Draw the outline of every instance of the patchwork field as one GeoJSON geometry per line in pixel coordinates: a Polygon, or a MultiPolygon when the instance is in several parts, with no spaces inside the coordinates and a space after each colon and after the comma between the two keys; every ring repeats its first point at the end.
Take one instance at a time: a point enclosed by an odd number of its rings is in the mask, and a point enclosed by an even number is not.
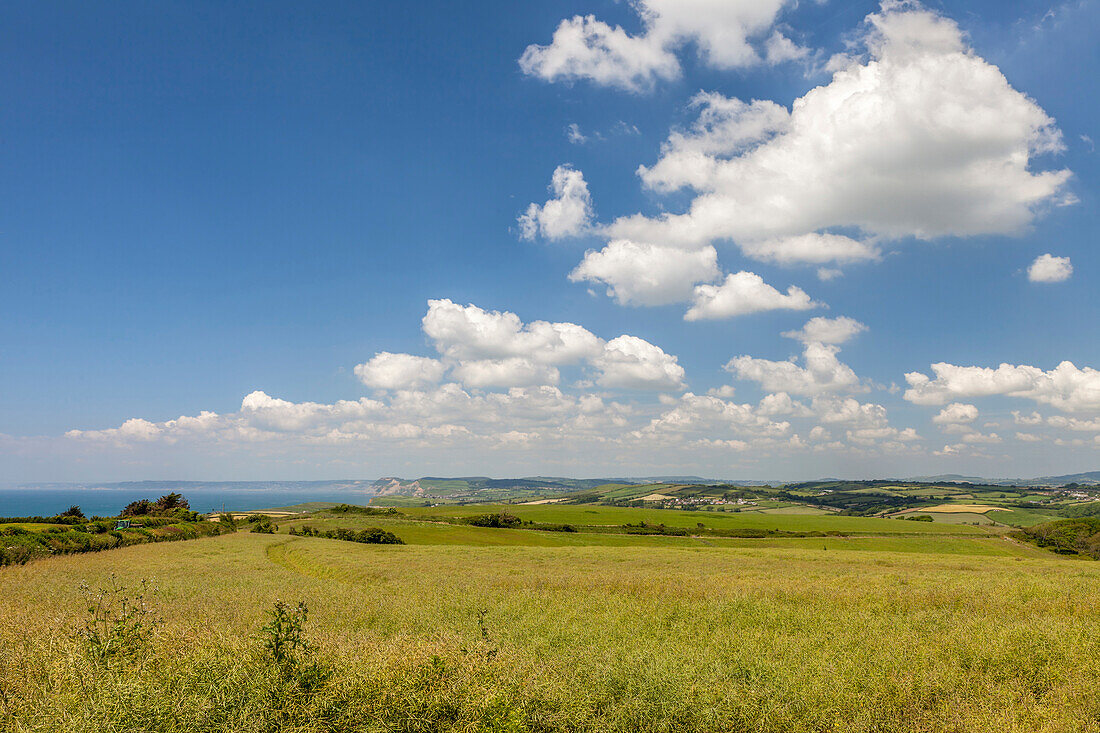
{"type": "Polygon", "coordinates": [[[982,504],[944,504],[930,507],[926,507],[913,511],[918,511],[928,513],[968,513],[981,514],[992,511],[1003,511],[1000,507],[982,504]]]}

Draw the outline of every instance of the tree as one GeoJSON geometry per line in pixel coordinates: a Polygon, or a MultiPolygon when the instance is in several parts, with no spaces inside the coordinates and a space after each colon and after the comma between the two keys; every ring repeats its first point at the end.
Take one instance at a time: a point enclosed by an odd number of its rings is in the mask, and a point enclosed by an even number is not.
{"type": "Polygon", "coordinates": [[[153,504],[147,499],[142,499],[130,503],[122,510],[121,515],[126,517],[139,516],[144,516],[150,514],[153,508],[153,504]]]}
{"type": "Polygon", "coordinates": [[[190,509],[189,503],[180,493],[172,492],[162,496],[156,501],[153,507],[153,512],[159,514],[168,513],[178,509],[190,509]]]}
{"type": "Polygon", "coordinates": [[[79,506],[74,505],[58,516],[65,517],[71,517],[83,519],[85,515],[83,513],[79,506]]]}

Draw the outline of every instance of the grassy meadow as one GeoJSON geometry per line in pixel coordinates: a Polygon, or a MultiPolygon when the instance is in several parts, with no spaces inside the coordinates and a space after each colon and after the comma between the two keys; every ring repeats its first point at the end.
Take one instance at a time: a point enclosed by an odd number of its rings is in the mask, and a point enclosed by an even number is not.
{"type": "MultiPolygon", "coordinates": [[[[701,513],[599,507],[594,525],[637,520],[672,522],[770,522],[770,528],[815,527],[826,521],[842,522],[849,536],[756,538],[678,537],[501,529],[389,516],[322,515],[280,524],[278,534],[240,532],[202,539],[51,558],[0,570],[0,729],[7,731],[706,731],[1100,731],[1100,563],[1059,556],[979,527],[854,517],[701,513]],[[131,652],[102,660],[82,633],[90,616],[82,585],[108,587],[112,574],[133,598],[143,577],[150,579],[149,614],[130,617],[147,631],[131,652]],[[309,606],[297,659],[276,661],[263,630],[276,600],[309,606]],[[405,545],[369,545],[285,534],[300,524],[331,528],[383,527],[403,538],[405,545]]],[[[507,509],[541,521],[583,521],[585,506],[537,505],[507,509]]],[[[487,507],[447,507],[454,516],[487,507]]]]}

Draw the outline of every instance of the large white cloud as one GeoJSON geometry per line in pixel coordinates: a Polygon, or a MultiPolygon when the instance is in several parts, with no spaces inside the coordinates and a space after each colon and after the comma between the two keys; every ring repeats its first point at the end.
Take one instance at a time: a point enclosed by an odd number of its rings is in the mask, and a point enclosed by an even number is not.
{"type": "Polygon", "coordinates": [[[518,357],[545,364],[569,364],[592,358],[603,352],[603,341],[586,329],[574,323],[537,321],[524,324],[516,314],[506,311],[487,311],[472,304],[463,306],[448,299],[429,300],[429,309],[422,321],[423,332],[432,340],[440,353],[457,360],[501,359],[511,357],[518,357]]]}
{"type": "Polygon", "coordinates": [[[977,407],[971,404],[957,403],[952,403],[941,410],[932,420],[934,423],[944,425],[959,425],[971,423],[978,418],[979,413],[977,407]]]}
{"type": "Polygon", "coordinates": [[[1029,280],[1033,282],[1051,283],[1064,281],[1070,278],[1073,272],[1073,268],[1069,257],[1057,257],[1048,253],[1041,255],[1034,260],[1027,270],[1029,280]]]}
{"type": "Polygon", "coordinates": [[[601,282],[607,285],[609,295],[622,304],[649,305],[661,305],[688,300],[696,283],[714,281],[719,275],[716,250],[709,246],[689,252],[673,247],[664,247],[624,240],[614,240],[600,251],[588,251],[581,263],[568,275],[571,281],[601,282]]]}
{"type": "Polygon", "coordinates": [[[493,387],[520,387],[557,384],[560,380],[560,374],[556,368],[545,364],[540,364],[518,357],[501,359],[474,360],[461,362],[452,369],[453,376],[467,386],[476,388],[493,387]]]}
{"type": "Polygon", "coordinates": [[[788,128],[790,114],[783,106],[771,101],[754,100],[748,102],[714,93],[700,92],[689,102],[689,108],[700,110],[698,117],[686,130],[673,130],[662,147],[660,160],[653,167],[639,166],[637,173],[648,188],[662,192],[670,192],[685,187],[702,188],[711,180],[721,162],[717,156],[745,150],[788,128]]]}
{"type": "Polygon", "coordinates": [[[764,62],[775,63],[804,57],[805,51],[777,32],[767,35],[787,0],[637,0],[633,4],[645,27],[643,33],[633,36],[618,26],[612,26],[589,15],[562,20],[549,45],[529,45],[518,62],[525,73],[550,81],[588,80],[599,84],[637,91],[649,88],[656,80],[677,78],[681,68],[673,51],[692,40],[706,63],[717,68],[738,68],[764,62]],[[754,40],[764,50],[762,55],[753,45],[754,40]]]}
{"type": "Polygon", "coordinates": [[[598,382],[601,386],[615,388],[665,390],[680,389],[683,385],[685,372],[676,357],[668,354],[658,347],[638,337],[624,335],[607,342],[604,353],[594,360],[594,364],[600,371],[598,382]]]}
{"type": "Polygon", "coordinates": [[[1047,418],[1047,424],[1055,428],[1066,429],[1073,431],[1084,432],[1100,432],[1100,418],[1089,420],[1083,420],[1076,418],[1068,418],[1058,415],[1047,418]]]}
{"type": "Polygon", "coordinates": [[[685,315],[686,320],[720,319],[770,310],[807,310],[819,306],[801,288],[791,285],[785,294],[764,282],[763,278],[754,273],[744,271],[728,275],[721,285],[702,284],[696,287],[692,306],[685,315]]]}
{"type": "Polygon", "coordinates": [[[609,236],[693,249],[727,239],[736,242],[748,256],[781,262],[843,262],[878,257],[878,242],[894,239],[1019,233],[1044,207],[1065,201],[1068,170],[1031,171],[1032,157],[1061,150],[1061,136],[1052,119],[1031,99],[1011,87],[1001,72],[969,49],[955,23],[913,3],[887,2],[881,12],[869,15],[862,41],[867,54],[842,61],[829,84],[814,89],[795,101],[788,116],[767,102],[745,103],[711,94],[695,99],[702,110],[698,124],[669,138],[656,165],[640,170],[644,184],[660,192],[689,186],[697,194],[686,213],[649,217],[637,215],[617,220],[606,229],[609,236]]]}
{"type": "Polygon", "coordinates": [[[435,359],[400,353],[380,352],[367,362],[357,365],[354,369],[355,374],[365,386],[377,389],[404,389],[437,383],[442,379],[446,366],[435,359]]]}
{"type": "Polygon", "coordinates": [[[554,240],[581,235],[589,228],[593,215],[591,196],[582,172],[567,165],[557,166],[553,174],[550,189],[553,196],[541,206],[532,202],[518,220],[521,237],[530,240],[540,235],[547,239],[554,240]]]}
{"type": "Polygon", "coordinates": [[[817,317],[808,320],[801,330],[785,332],[781,335],[806,343],[843,344],[860,333],[867,330],[866,325],[854,319],[844,316],[835,318],[817,317]]]}
{"type": "Polygon", "coordinates": [[[830,233],[813,232],[809,233],[774,237],[756,240],[740,240],[741,250],[746,256],[758,260],[786,265],[801,263],[816,264],[834,263],[839,264],[878,260],[881,256],[878,246],[870,241],[860,241],[848,236],[830,233]]]}
{"type": "Polygon", "coordinates": [[[1066,411],[1081,411],[1100,410],[1100,372],[1089,367],[1079,368],[1069,361],[1064,361],[1048,372],[1034,366],[1003,364],[996,368],[954,365],[947,363],[931,364],[934,379],[920,372],[907,373],[905,377],[910,387],[903,395],[907,401],[923,405],[939,405],[958,399],[999,395],[1030,399],[1066,411]]]}
{"type": "Polygon", "coordinates": [[[792,394],[813,396],[836,392],[865,392],[870,390],[849,366],[839,361],[837,355],[839,348],[834,345],[818,343],[807,343],[803,354],[804,368],[793,361],[774,361],[745,355],[732,358],[724,368],[740,379],[757,382],[767,392],[786,392],[792,394]]]}

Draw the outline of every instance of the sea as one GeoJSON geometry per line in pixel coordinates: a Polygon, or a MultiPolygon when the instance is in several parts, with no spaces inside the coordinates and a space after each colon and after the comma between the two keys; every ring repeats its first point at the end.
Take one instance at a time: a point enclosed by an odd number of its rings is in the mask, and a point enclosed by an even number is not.
{"type": "Polygon", "coordinates": [[[325,482],[262,483],[234,482],[223,485],[211,484],[188,485],[165,482],[138,482],[126,485],[105,487],[90,487],[67,485],[41,485],[0,488],[0,517],[53,516],[75,505],[80,507],[85,516],[116,516],[128,503],[142,499],[154,499],[171,491],[180,492],[189,502],[192,510],[202,512],[226,510],[244,511],[289,506],[309,502],[328,502],[367,505],[374,493],[366,490],[372,482],[351,482],[334,482],[328,487],[325,482]]]}

